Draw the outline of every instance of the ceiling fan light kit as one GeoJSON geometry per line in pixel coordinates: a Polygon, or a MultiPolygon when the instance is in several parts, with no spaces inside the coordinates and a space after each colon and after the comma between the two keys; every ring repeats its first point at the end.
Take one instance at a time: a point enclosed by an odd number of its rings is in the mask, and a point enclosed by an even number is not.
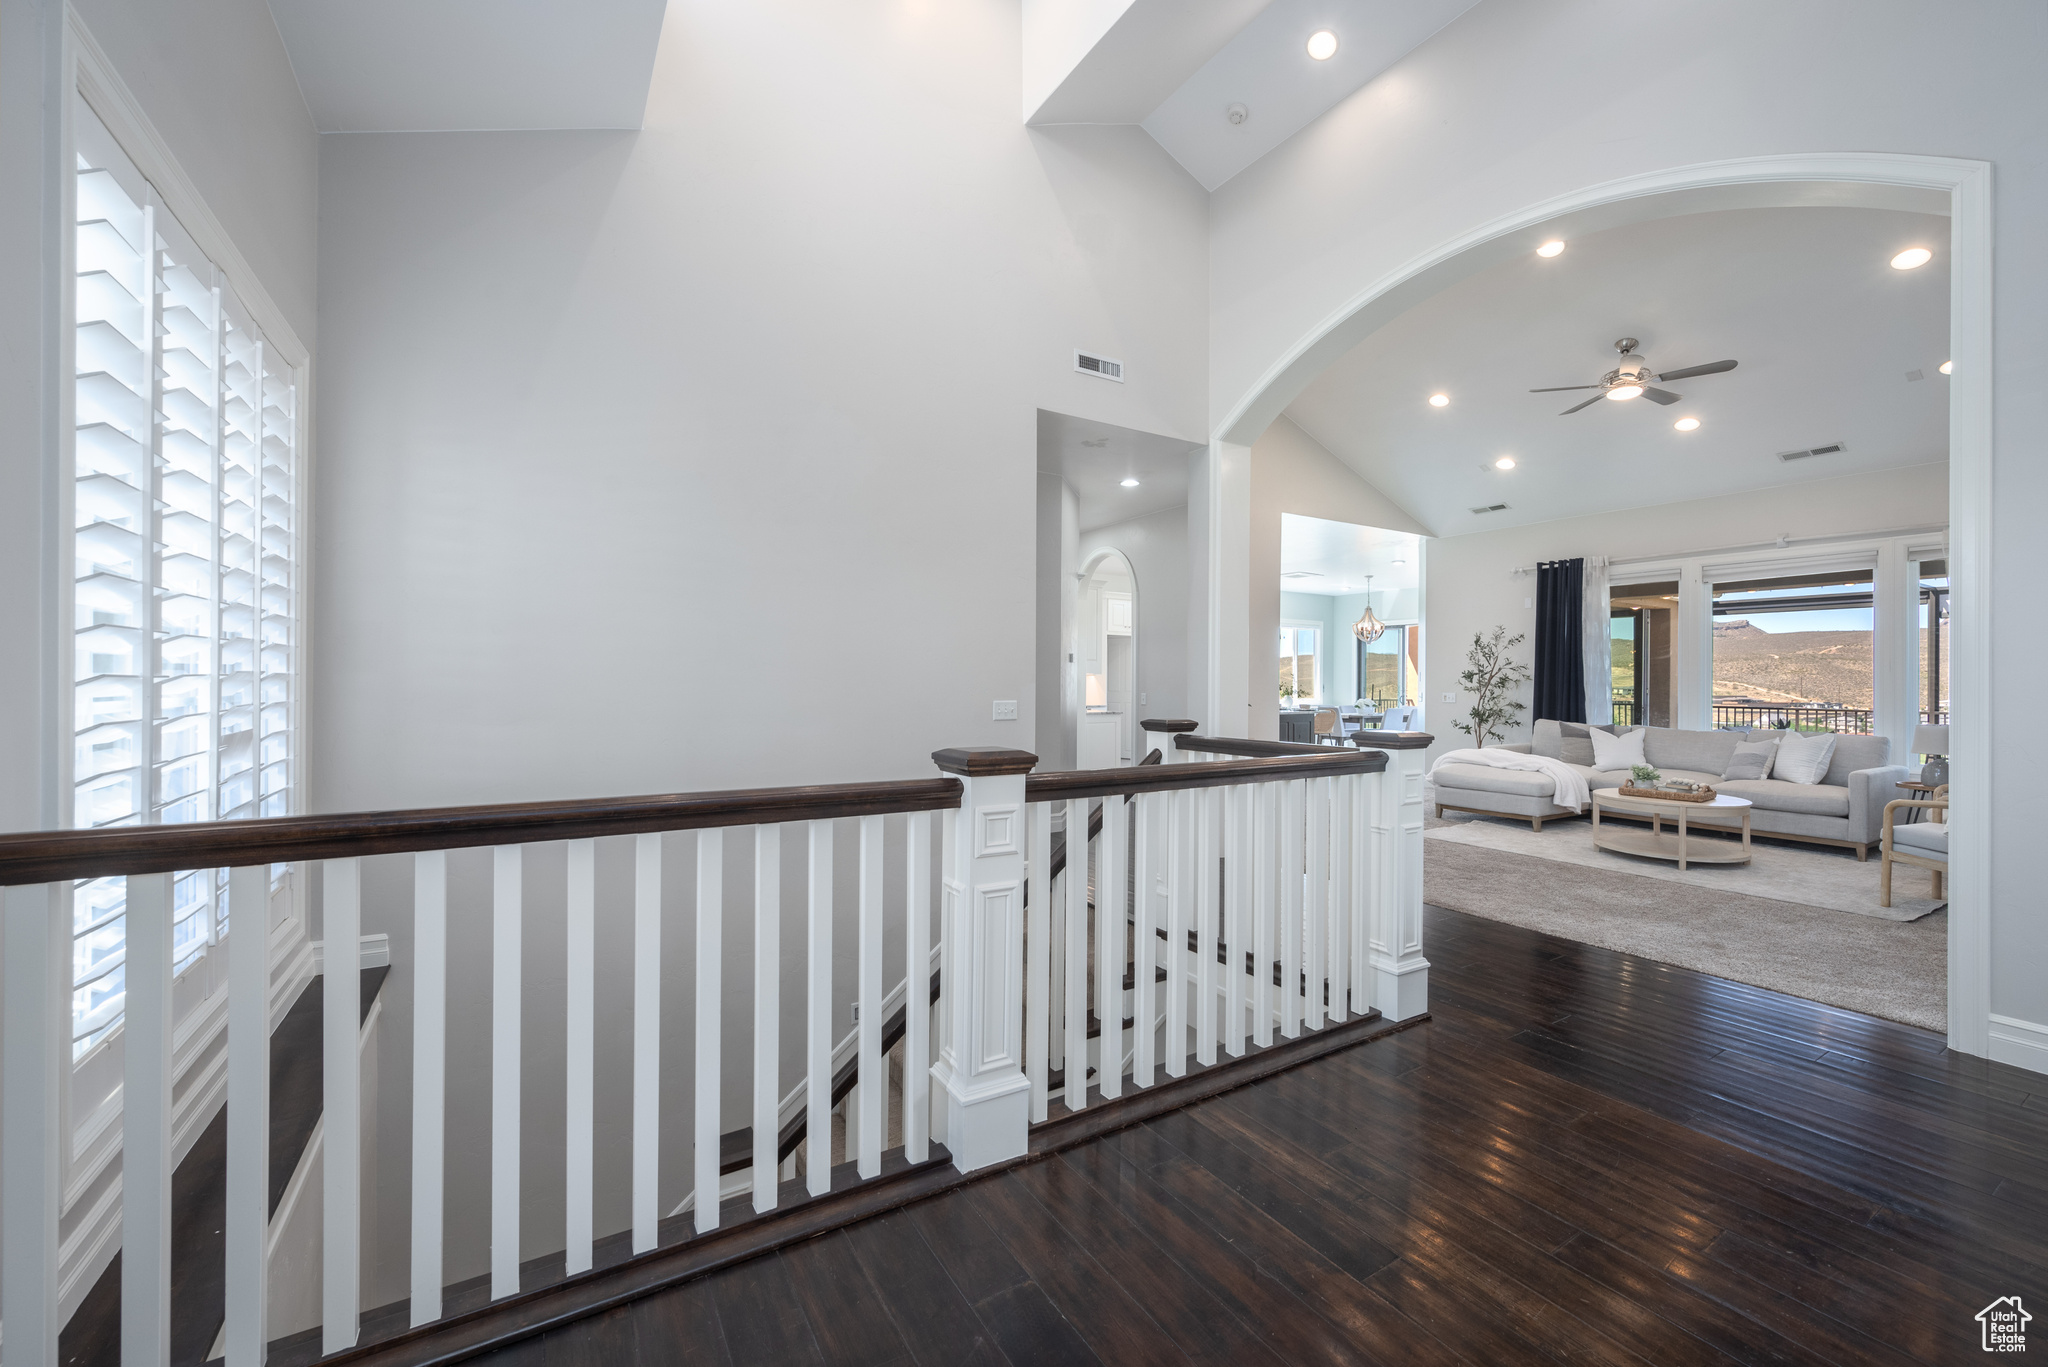
{"type": "Polygon", "coordinates": [[[1621,356],[1620,363],[1596,384],[1552,387],[1532,389],[1531,393],[1597,390],[1593,397],[1563,411],[1560,415],[1565,416],[1578,412],[1602,398],[1620,401],[1641,397],[1666,406],[1679,402],[1683,395],[1656,387],[1658,383],[1729,371],[1738,365],[1734,359],[1654,373],[1645,357],[1634,351],[1639,344],[1636,338],[1623,337],[1613,344],[1621,356]]]}

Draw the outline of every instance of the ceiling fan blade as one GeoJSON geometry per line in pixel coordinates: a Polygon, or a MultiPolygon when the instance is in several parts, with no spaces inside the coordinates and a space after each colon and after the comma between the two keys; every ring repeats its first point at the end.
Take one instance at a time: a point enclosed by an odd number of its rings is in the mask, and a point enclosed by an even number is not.
{"type": "Polygon", "coordinates": [[[1563,411],[1560,416],[1571,415],[1600,401],[1605,395],[1596,395],[1584,401],[1573,407],[1563,411]]]}
{"type": "Polygon", "coordinates": [[[1712,363],[1662,372],[1656,378],[1661,381],[1672,381],[1705,375],[1729,371],[1737,367],[1737,360],[1724,360],[1712,363]]]}
{"type": "Polygon", "coordinates": [[[1653,387],[1647,387],[1643,390],[1642,397],[1663,405],[1669,405],[1680,401],[1683,396],[1669,391],[1653,387]]]}
{"type": "Polygon", "coordinates": [[[1604,385],[1595,384],[1589,385],[1554,387],[1528,390],[1528,392],[1562,392],[1573,390],[1593,389],[1604,388],[1604,385]]]}

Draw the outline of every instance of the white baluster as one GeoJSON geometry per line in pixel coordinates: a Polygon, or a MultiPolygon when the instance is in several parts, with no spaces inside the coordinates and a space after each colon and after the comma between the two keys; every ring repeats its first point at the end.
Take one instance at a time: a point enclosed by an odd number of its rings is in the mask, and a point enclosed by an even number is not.
{"type": "Polygon", "coordinates": [[[120,1357],[123,1367],[168,1367],[170,1356],[170,1280],[172,1055],[172,973],[173,937],[172,874],[128,875],[126,890],[124,1069],[122,1100],[120,1357]]]}
{"type": "Polygon", "coordinates": [[[583,839],[566,843],[567,888],[565,954],[565,1270],[571,1276],[591,1269],[593,1256],[595,1009],[595,840],[583,839]]]}
{"type": "Polygon", "coordinates": [[[414,856],[414,924],[411,1265],[410,1324],[415,1327],[440,1319],[442,1304],[446,1003],[446,930],[447,868],[445,851],[429,851],[414,856]]]}
{"type": "Polygon", "coordinates": [[[907,818],[905,843],[908,896],[906,915],[903,1126],[906,1161],[919,1164],[929,1159],[930,1098],[929,1076],[931,860],[929,812],[915,812],[907,818]]]}
{"type": "Polygon", "coordinates": [[[270,985],[269,872],[266,865],[231,868],[229,891],[231,913],[228,1022],[227,1155],[225,1218],[225,1367],[260,1367],[268,1353],[267,1241],[269,1217],[269,1087],[270,985]]]}
{"type": "Polygon", "coordinates": [[[1226,962],[1222,966],[1225,978],[1224,1047],[1231,1056],[1242,1056],[1246,1050],[1246,966],[1249,956],[1251,866],[1250,829],[1251,785],[1239,784],[1224,790],[1225,810],[1226,885],[1224,893],[1226,962]]]}
{"type": "Polygon", "coordinates": [[[1123,1025],[1124,997],[1123,990],[1127,893],[1126,875],[1128,828],[1125,798],[1119,793],[1103,798],[1103,825],[1097,853],[1096,900],[1096,1009],[1100,1024],[1098,1081],[1103,1099],[1119,1098],[1125,1048],[1123,1025]]]}
{"type": "Polygon", "coordinates": [[[1222,789],[1208,788],[1198,792],[1197,819],[1199,823],[1197,840],[1198,864],[1196,923],[1198,927],[1196,1041],[1198,1063],[1211,1067],[1217,1059],[1219,918],[1221,910],[1221,860],[1222,789]]]}
{"type": "Polygon", "coordinates": [[[1167,799],[1157,794],[1140,794],[1135,798],[1136,816],[1133,940],[1133,1083],[1139,1087],[1152,1087],[1156,1078],[1155,1034],[1157,1026],[1157,998],[1155,981],[1158,958],[1157,923],[1157,897],[1153,884],[1159,863],[1154,853],[1160,810],[1167,799]]]}
{"type": "Polygon", "coordinates": [[[1350,806],[1353,780],[1347,776],[1330,779],[1329,869],[1326,913],[1327,941],[1328,1011],[1331,1019],[1339,1022],[1348,1018],[1350,948],[1348,911],[1350,903],[1350,806]]]}
{"type": "Polygon", "coordinates": [[[1089,800],[1082,798],[1067,801],[1067,831],[1065,973],[1065,1101],[1070,1110],[1079,1111],[1087,1106],[1088,1072],[1088,972],[1089,800]]]}
{"type": "Polygon", "coordinates": [[[1033,1124],[1047,1120],[1049,1101],[1049,1063],[1051,1044],[1051,957],[1053,881],[1051,874],[1051,803],[1036,803],[1029,806],[1028,909],[1026,985],[1026,1061],[1030,1090],[1030,1118],[1033,1124]]]}
{"type": "Polygon", "coordinates": [[[879,1176],[887,1115],[886,1065],[881,1050],[883,1019],[883,963],[885,818],[878,815],[860,817],[860,934],[857,969],[860,1012],[857,1047],[859,1087],[862,1097],[859,1119],[857,1174],[864,1179],[879,1176]]]}
{"type": "Polygon", "coordinates": [[[520,1132],[522,940],[523,922],[522,847],[514,845],[493,848],[493,943],[490,1274],[492,1300],[517,1293],[520,1288],[520,1132]]]}
{"type": "Polygon", "coordinates": [[[1164,957],[1168,973],[1163,1049],[1165,1070],[1169,1078],[1186,1075],[1188,1054],[1186,1021],[1189,913],[1194,894],[1192,826],[1197,805],[1195,792],[1183,789],[1171,792],[1167,847],[1167,937],[1164,957]]]}
{"type": "Polygon", "coordinates": [[[353,1347],[358,1337],[360,1302],[360,1071],[361,1013],[359,951],[360,929],[360,860],[348,858],[323,861],[323,1076],[322,1333],[323,1355],[353,1347]]]}
{"type": "Polygon", "coordinates": [[[1350,920],[1352,1011],[1362,1015],[1372,1008],[1370,955],[1371,935],[1371,845],[1370,830],[1374,775],[1360,773],[1349,780],[1352,789],[1350,838],[1351,896],[1348,912],[1350,920]]]}
{"type": "Polygon", "coordinates": [[[1289,781],[1284,786],[1280,849],[1281,912],[1278,929],[1280,940],[1280,1024],[1283,1037],[1294,1038],[1300,1036],[1303,1005],[1302,971],[1304,888],[1306,869],[1305,829],[1308,779],[1289,781]]]}
{"type": "Polygon", "coordinates": [[[635,879],[633,1038],[633,1128],[631,1212],[632,1227],[631,1248],[635,1254],[652,1250],[658,1241],[659,1201],[659,1160],[662,897],[662,835],[648,832],[636,836],[635,879]]]}
{"type": "Polygon", "coordinates": [[[778,1198],[779,1089],[780,884],[781,826],[772,824],[755,827],[755,941],[752,1199],[756,1214],[776,1208],[778,1198]]]}
{"type": "Polygon", "coordinates": [[[1275,1006],[1276,918],[1275,900],[1279,884],[1281,827],[1280,812],[1283,784],[1263,783],[1256,786],[1254,801],[1252,934],[1254,963],[1252,1001],[1254,1040],[1262,1048],[1272,1044],[1275,1006]]]}
{"type": "Polygon", "coordinates": [[[722,975],[722,882],[723,828],[698,831],[695,958],[694,1179],[696,1232],[701,1235],[717,1229],[720,1215],[720,1095],[722,975]]]}
{"type": "MultiPolygon", "coordinates": [[[[68,1137],[60,1126],[62,1080],[71,1065],[70,1011],[71,899],[69,883],[0,887],[6,921],[0,937],[0,974],[5,974],[4,1025],[0,1030],[0,1214],[0,1323],[5,1326],[4,1355],[7,1366],[55,1367],[59,1360],[59,1218],[62,1188],[60,1155],[68,1137]]],[[[243,1308],[231,1292],[230,1309],[243,1308]]],[[[237,1076],[231,1054],[230,1078],[237,1076]]]]}
{"type": "Polygon", "coordinates": [[[1330,780],[1324,777],[1308,780],[1304,925],[1305,935],[1305,1023],[1308,1029],[1321,1029],[1326,1021],[1327,941],[1330,810],[1330,780]]]}
{"type": "Polygon", "coordinates": [[[811,820],[808,825],[809,843],[808,949],[807,976],[806,1185],[811,1196],[822,1196],[830,1190],[831,1148],[832,1022],[831,1007],[832,975],[833,833],[831,820],[811,820]]]}

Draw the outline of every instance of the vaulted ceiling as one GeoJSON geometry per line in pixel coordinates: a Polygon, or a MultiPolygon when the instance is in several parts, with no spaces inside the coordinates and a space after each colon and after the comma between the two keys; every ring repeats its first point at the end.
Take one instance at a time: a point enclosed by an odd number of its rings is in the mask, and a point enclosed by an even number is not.
{"type": "Polygon", "coordinates": [[[1424,301],[1369,336],[1310,385],[1285,411],[1303,430],[1438,535],[1785,486],[1760,498],[1797,498],[1799,483],[1945,459],[1947,443],[1948,219],[1891,210],[1813,207],[1734,210],[1649,221],[1574,238],[1554,259],[1525,255],[1479,272],[1424,301]],[[1531,388],[1595,383],[1616,364],[1614,341],[1631,336],[1658,371],[1733,358],[1738,369],[1664,385],[1684,396],[1679,404],[1601,400],[1568,417],[1559,414],[1592,392],[1530,393],[1531,388]],[[1930,263],[1909,271],[1888,264],[1901,249],[1917,244],[1934,249],[1930,263]],[[1787,463],[1778,453],[1837,443],[1841,452],[1787,463]],[[1699,419],[1696,431],[1674,429],[1685,416],[1699,419]],[[1480,514],[1472,509],[1505,502],[1506,511],[1480,514]]]}
{"type": "Polygon", "coordinates": [[[576,129],[633,129],[641,126],[666,0],[371,0],[270,0],[270,6],[316,126],[321,132],[576,129]]]}

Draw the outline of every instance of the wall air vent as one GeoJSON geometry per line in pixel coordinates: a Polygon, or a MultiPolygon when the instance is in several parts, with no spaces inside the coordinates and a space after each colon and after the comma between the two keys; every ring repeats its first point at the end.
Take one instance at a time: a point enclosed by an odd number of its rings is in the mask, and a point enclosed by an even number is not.
{"type": "Polygon", "coordinates": [[[1300,579],[1314,577],[1324,577],[1318,572],[1306,571],[1283,572],[1281,579],[1300,579]]]}
{"type": "Polygon", "coordinates": [[[1845,450],[1845,444],[1838,442],[1813,448],[1779,452],[1776,457],[1781,461],[1788,462],[1814,457],[1837,454],[1845,450]]]}
{"type": "Polygon", "coordinates": [[[1117,360],[1095,356],[1076,349],[1074,363],[1075,371],[1123,383],[1123,363],[1117,360]]]}
{"type": "Polygon", "coordinates": [[[1497,503],[1492,505],[1476,506],[1469,510],[1474,514],[1486,514],[1506,510],[1509,505],[1502,503],[1497,503]]]}

